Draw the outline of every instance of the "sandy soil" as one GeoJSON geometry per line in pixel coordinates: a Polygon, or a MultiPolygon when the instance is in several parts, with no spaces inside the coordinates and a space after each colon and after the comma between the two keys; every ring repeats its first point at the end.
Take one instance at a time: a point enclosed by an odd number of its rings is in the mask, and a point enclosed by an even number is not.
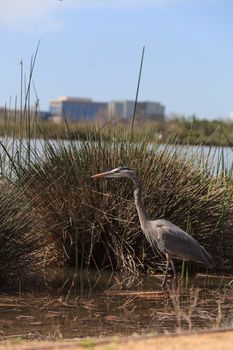
{"type": "Polygon", "coordinates": [[[0,345],[0,350],[55,350],[55,349],[62,350],[79,350],[83,349],[92,350],[150,350],[176,350],[180,349],[189,350],[193,349],[204,350],[210,349],[217,350],[233,350],[233,330],[229,330],[227,331],[218,331],[214,332],[200,333],[170,336],[171,335],[147,338],[109,339],[94,343],[93,340],[85,340],[80,346],[79,341],[58,341],[54,342],[50,341],[14,341],[2,342],[0,345]]]}

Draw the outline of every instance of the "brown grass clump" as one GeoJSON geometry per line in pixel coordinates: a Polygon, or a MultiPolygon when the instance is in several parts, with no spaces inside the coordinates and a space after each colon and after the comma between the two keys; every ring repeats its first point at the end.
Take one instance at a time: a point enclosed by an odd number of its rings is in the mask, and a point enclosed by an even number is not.
{"type": "Polygon", "coordinates": [[[0,286],[1,290],[12,288],[20,289],[23,280],[28,279],[35,273],[39,271],[39,267],[43,260],[41,253],[41,247],[43,244],[43,240],[35,220],[34,214],[27,199],[22,191],[6,179],[2,178],[1,181],[0,204],[0,286]]]}
{"type": "Polygon", "coordinates": [[[225,179],[217,178],[198,163],[198,158],[192,162],[187,157],[178,155],[174,149],[152,147],[149,149],[146,143],[121,143],[113,142],[85,143],[63,142],[59,144],[47,143],[44,160],[31,166],[25,173],[24,180],[26,184],[25,189],[26,193],[37,213],[37,223],[46,234],[47,239],[53,242],[58,260],[63,261],[66,265],[73,266],[76,270],[86,268],[120,270],[124,276],[131,274],[135,275],[142,271],[152,268],[156,271],[161,265],[161,258],[155,255],[146,241],[141,231],[133,197],[133,184],[127,179],[114,179],[94,181],[89,177],[96,173],[122,165],[126,165],[133,169],[142,179],[144,186],[144,195],[145,205],[152,218],[166,218],[186,230],[197,239],[213,256],[217,267],[221,270],[225,270],[232,268],[233,257],[232,248],[233,239],[231,218],[232,212],[231,192],[225,179]]]}

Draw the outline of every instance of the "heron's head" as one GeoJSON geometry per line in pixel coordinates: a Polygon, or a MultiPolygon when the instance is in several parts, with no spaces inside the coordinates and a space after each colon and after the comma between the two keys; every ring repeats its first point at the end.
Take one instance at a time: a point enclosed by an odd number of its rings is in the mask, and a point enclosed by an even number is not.
{"type": "Polygon", "coordinates": [[[119,167],[106,172],[101,173],[91,176],[91,178],[101,178],[99,177],[113,178],[130,177],[134,174],[132,170],[131,171],[128,167],[122,166],[124,167],[119,167]]]}

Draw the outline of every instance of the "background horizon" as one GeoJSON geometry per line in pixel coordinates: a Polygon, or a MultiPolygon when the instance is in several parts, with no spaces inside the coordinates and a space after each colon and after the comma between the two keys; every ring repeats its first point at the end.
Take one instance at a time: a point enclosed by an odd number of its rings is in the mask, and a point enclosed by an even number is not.
{"type": "Polygon", "coordinates": [[[31,58],[40,40],[40,44],[33,77],[35,92],[31,98],[32,104],[37,94],[41,110],[48,110],[49,101],[63,95],[85,97],[89,97],[96,101],[105,101],[123,99],[134,100],[135,96],[142,49],[145,45],[145,54],[139,96],[139,100],[152,100],[165,105],[167,115],[174,113],[187,116],[194,114],[198,117],[212,119],[227,117],[233,114],[232,92],[233,88],[233,72],[231,67],[233,60],[233,2],[229,0],[189,0],[75,0],[20,0],[2,0],[0,18],[0,37],[2,45],[0,72],[1,79],[0,96],[0,106],[9,105],[14,107],[16,95],[19,103],[20,91],[21,59],[26,81],[29,75],[31,58]]]}

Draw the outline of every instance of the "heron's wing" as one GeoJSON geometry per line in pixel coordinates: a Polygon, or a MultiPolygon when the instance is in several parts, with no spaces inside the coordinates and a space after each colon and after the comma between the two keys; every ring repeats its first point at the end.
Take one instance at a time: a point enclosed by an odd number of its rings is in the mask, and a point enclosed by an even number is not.
{"type": "Polygon", "coordinates": [[[157,234],[158,246],[162,247],[168,254],[176,258],[180,259],[189,260],[197,262],[205,263],[209,266],[208,259],[208,254],[202,246],[193,238],[180,228],[168,221],[164,220],[155,220],[154,224],[157,234]]]}

